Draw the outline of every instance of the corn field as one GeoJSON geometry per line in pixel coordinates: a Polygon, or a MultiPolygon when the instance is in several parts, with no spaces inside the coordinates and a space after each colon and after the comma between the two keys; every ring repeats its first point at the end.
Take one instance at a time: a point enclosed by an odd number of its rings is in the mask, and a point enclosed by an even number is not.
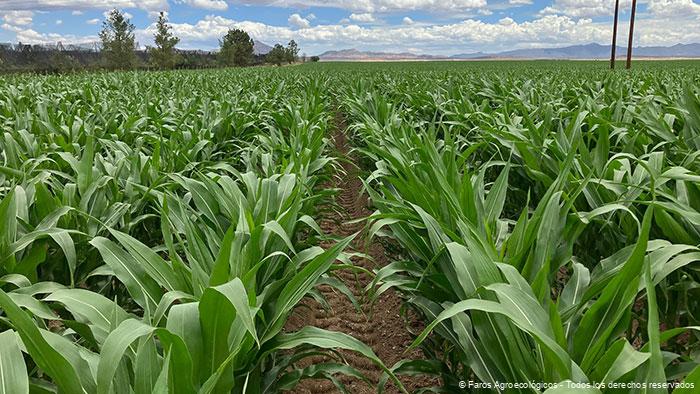
{"type": "Polygon", "coordinates": [[[0,82],[0,393],[248,393],[309,392],[303,382],[328,381],[325,392],[692,393],[700,387],[700,65],[695,62],[648,62],[632,72],[610,72],[596,62],[477,62],[469,63],[309,64],[295,67],[226,70],[10,76],[0,82]],[[390,294],[400,298],[405,324],[395,328],[411,338],[391,362],[353,332],[307,324],[293,328],[289,321],[309,304],[331,311],[322,288],[329,288],[366,317],[365,326],[384,319],[372,307],[390,294]],[[344,209],[337,199],[349,164],[356,167],[371,213],[353,220],[361,229],[348,235],[328,232],[324,223],[344,209]],[[355,262],[372,257],[352,245],[383,244],[387,262],[366,270],[355,262]],[[355,353],[380,373],[373,379],[345,355],[355,353]],[[368,276],[358,292],[343,274],[368,276]],[[348,137],[352,156],[338,148],[338,135],[348,137]],[[430,384],[413,385],[416,376],[428,377],[430,384]]]}

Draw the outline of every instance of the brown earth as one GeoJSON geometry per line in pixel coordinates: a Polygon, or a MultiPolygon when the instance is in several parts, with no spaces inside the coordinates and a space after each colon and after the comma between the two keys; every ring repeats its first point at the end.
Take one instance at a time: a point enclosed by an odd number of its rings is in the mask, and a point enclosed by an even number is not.
{"type": "MultiPolygon", "coordinates": [[[[400,312],[403,301],[394,290],[386,291],[374,304],[370,315],[369,301],[365,295],[365,288],[372,279],[370,275],[361,272],[356,274],[345,269],[336,274],[353,293],[363,310],[359,312],[347,297],[331,287],[324,285],[319,288],[333,310],[326,311],[316,302],[305,301],[304,305],[298,307],[286,326],[286,330],[293,330],[308,325],[349,334],[370,346],[388,368],[403,359],[424,359],[421,350],[406,351],[413,339],[407,328],[414,332],[422,329],[422,322],[412,318],[408,323],[400,312]]],[[[324,233],[339,237],[343,237],[359,232],[348,252],[360,252],[370,256],[372,260],[361,258],[352,258],[355,265],[371,271],[390,262],[381,243],[375,240],[368,241],[363,231],[364,222],[348,223],[360,219],[365,218],[371,214],[367,195],[362,193],[362,184],[354,155],[344,132],[345,128],[342,118],[337,118],[333,137],[338,153],[349,159],[342,164],[343,170],[328,187],[341,189],[336,200],[342,212],[323,215],[319,223],[324,233]]],[[[366,394],[377,392],[377,383],[382,373],[380,368],[362,356],[353,352],[341,351],[342,355],[350,365],[356,368],[370,380],[371,384],[355,378],[340,375],[339,379],[350,393],[366,394]]],[[[308,394],[331,393],[340,392],[331,381],[317,379],[307,379],[299,384],[291,393],[308,394]]],[[[402,383],[410,393],[420,388],[438,385],[438,380],[423,376],[398,376],[402,383]]],[[[399,393],[398,388],[391,381],[386,387],[386,393],[399,393]]],[[[310,362],[321,362],[324,358],[315,358],[310,362]]],[[[320,245],[325,248],[332,246],[331,242],[320,245]]]]}

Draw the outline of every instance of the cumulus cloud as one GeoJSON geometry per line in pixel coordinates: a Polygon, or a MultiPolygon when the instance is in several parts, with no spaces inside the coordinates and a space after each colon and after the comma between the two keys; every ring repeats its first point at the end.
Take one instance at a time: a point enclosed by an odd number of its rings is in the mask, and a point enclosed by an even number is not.
{"type": "MultiPolygon", "coordinates": [[[[182,48],[215,48],[218,41],[230,28],[239,28],[248,32],[254,39],[266,42],[284,42],[294,39],[308,53],[318,53],[333,48],[356,48],[366,50],[403,51],[408,50],[447,54],[470,51],[496,52],[509,49],[574,45],[594,42],[606,44],[610,41],[611,28],[609,22],[594,22],[589,18],[577,18],[561,15],[545,15],[530,21],[518,22],[508,17],[492,23],[471,19],[449,24],[380,26],[361,26],[350,23],[346,24],[318,25],[298,30],[290,27],[274,26],[252,21],[238,21],[219,16],[210,15],[193,24],[185,23],[173,23],[174,33],[182,39],[182,48]]],[[[680,42],[687,43],[700,41],[700,31],[689,32],[686,25],[670,22],[646,20],[636,26],[635,41],[638,45],[670,45],[680,42]]],[[[152,25],[138,32],[138,40],[143,43],[149,42],[156,28],[152,25]]],[[[628,28],[623,20],[620,27],[622,32],[628,28]]]]}
{"type": "Polygon", "coordinates": [[[499,25],[504,26],[510,26],[515,24],[515,22],[512,18],[508,17],[504,17],[506,18],[503,18],[498,21],[499,25]]]}
{"type": "MultiPolygon", "coordinates": [[[[304,31],[317,29],[313,28],[300,30],[293,30],[289,27],[273,26],[258,22],[246,21],[237,21],[220,16],[213,15],[209,15],[193,24],[187,23],[179,23],[171,22],[174,34],[181,38],[184,47],[188,47],[197,48],[206,46],[216,42],[228,32],[228,30],[238,28],[246,31],[249,35],[255,39],[271,42],[288,41],[304,31]]],[[[136,31],[140,41],[145,42],[156,32],[156,24],[152,24],[145,29],[136,31]]]]}
{"type": "Polygon", "coordinates": [[[97,18],[93,18],[95,19],[90,19],[85,22],[90,25],[95,25],[99,24],[101,20],[97,18]]]}
{"type": "Polygon", "coordinates": [[[694,0],[650,0],[648,4],[648,9],[655,17],[662,18],[700,18],[700,5],[692,1],[694,0]]]}
{"type": "MultiPolygon", "coordinates": [[[[549,14],[564,15],[576,17],[587,18],[603,16],[609,16],[614,14],[614,0],[554,0],[551,6],[546,7],[540,11],[540,14],[545,15],[549,14]]],[[[620,10],[623,12],[631,8],[631,0],[620,0],[620,10]]]]}
{"type": "Polygon", "coordinates": [[[88,10],[86,9],[100,10],[117,8],[121,9],[132,8],[138,8],[148,11],[168,9],[168,0],[4,0],[0,2],[0,10],[31,10],[35,11],[54,10],[88,10]]]}
{"type": "MultiPolygon", "coordinates": [[[[123,16],[128,19],[132,19],[133,17],[133,15],[127,12],[122,11],[123,16]]],[[[110,14],[112,11],[110,10],[102,12],[105,19],[108,19],[110,14]]]]}
{"type": "MultiPolygon", "coordinates": [[[[382,13],[400,11],[418,11],[437,12],[475,10],[487,7],[487,0],[237,0],[236,4],[257,5],[271,5],[279,7],[325,7],[342,9],[357,13],[382,13]]],[[[159,11],[168,9],[168,0],[0,0],[0,10],[54,10],[58,9],[79,10],[100,10],[117,8],[121,9],[138,8],[147,11],[159,11]]],[[[182,4],[204,9],[223,11],[228,9],[229,0],[172,0],[171,3],[182,4]]]]}
{"type": "Polygon", "coordinates": [[[223,0],[178,0],[175,2],[182,4],[186,4],[192,7],[197,8],[212,10],[220,11],[224,11],[228,9],[228,3],[223,0]]]}
{"type": "Polygon", "coordinates": [[[71,12],[71,15],[75,16],[79,16],[84,14],[84,12],[79,10],[75,10],[71,12]]]}
{"type": "Polygon", "coordinates": [[[6,24],[14,26],[26,26],[32,24],[33,20],[34,13],[31,11],[9,11],[4,13],[0,12],[0,17],[4,22],[6,24]]]}
{"type": "Polygon", "coordinates": [[[356,14],[354,13],[349,16],[349,19],[352,21],[366,23],[373,22],[375,21],[375,17],[370,13],[364,13],[356,14]]]}
{"type": "Polygon", "coordinates": [[[309,28],[310,26],[310,22],[309,20],[302,17],[297,13],[290,15],[288,19],[288,23],[292,26],[300,29],[305,28],[309,28]]]}
{"type": "Polygon", "coordinates": [[[458,11],[462,12],[466,9],[476,9],[485,7],[487,4],[486,0],[239,0],[239,3],[253,5],[272,5],[282,7],[310,7],[314,6],[319,7],[326,7],[343,9],[360,13],[380,13],[396,11],[422,10],[431,12],[458,11]]]}
{"type": "Polygon", "coordinates": [[[25,28],[3,24],[1,27],[6,30],[16,32],[17,40],[19,42],[31,44],[54,44],[60,42],[66,45],[71,44],[82,44],[93,43],[99,40],[97,36],[87,36],[65,35],[54,33],[41,33],[29,28],[25,28]]]}
{"type": "MultiPolygon", "coordinates": [[[[478,51],[491,52],[522,48],[562,46],[595,42],[603,44],[609,43],[611,31],[609,19],[601,21],[589,16],[590,12],[573,12],[573,5],[579,0],[556,0],[552,7],[569,5],[570,15],[559,13],[542,13],[525,22],[516,17],[504,17],[492,22],[485,22],[474,16],[451,23],[414,23],[408,16],[394,25],[377,24],[365,22],[377,19],[374,12],[353,12],[353,20],[347,19],[339,23],[311,25],[312,15],[293,14],[288,17],[288,25],[275,26],[260,22],[235,20],[215,15],[209,15],[199,20],[188,23],[171,22],[175,34],[181,38],[181,49],[215,49],[218,45],[218,41],[229,29],[238,28],[247,31],[254,39],[268,43],[285,42],[294,39],[307,53],[319,53],[332,48],[353,48],[396,52],[403,51],[444,54],[478,51]]],[[[691,0],[647,0],[647,11],[639,15],[635,33],[635,45],[672,45],[678,43],[700,42],[700,29],[688,29],[688,19],[683,24],[673,19],[652,15],[672,15],[671,10],[697,16],[696,4],[691,0]]],[[[0,7],[3,29],[16,33],[18,41],[34,43],[49,43],[59,41],[69,43],[97,41],[94,36],[80,37],[36,32],[31,27],[31,19],[22,19],[20,14],[10,16],[14,24],[10,23],[0,7]]],[[[144,45],[150,45],[156,26],[152,22],[149,26],[137,30],[137,40],[144,45]]],[[[389,4],[390,0],[359,0],[356,2],[375,7],[381,4],[389,4]]],[[[425,0],[397,0],[392,4],[420,4],[424,4],[425,0]]],[[[621,20],[620,31],[627,31],[626,20],[621,20]]],[[[97,24],[100,20],[91,20],[87,22],[97,24]]],[[[589,0],[593,6],[599,0],[589,0]]],[[[70,0],[53,0],[65,2],[70,0]]]]}
{"type": "Polygon", "coordinates": [[[533,4],[533,1],[531,0],[509,0],[508,2],[509,4],[518,6],[521,5],[528,5],[533,4]]]}

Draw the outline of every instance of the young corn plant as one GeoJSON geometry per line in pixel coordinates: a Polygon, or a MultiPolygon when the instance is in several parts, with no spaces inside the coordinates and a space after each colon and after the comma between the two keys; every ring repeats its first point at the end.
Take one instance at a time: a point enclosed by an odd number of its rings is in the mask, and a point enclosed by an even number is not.
{"type": "MultiPolygon", "coordinates": [[[[498,388],[497,382],[629,382],[649,384],[681,379],[698,366],[692,357],[661,350],[661,343],[692,328],[679,327],[660,333],[655,287],[675,272],[698,261],[697,237],[687,232],[694,228],[692,209],[678,201],[668,182],[694,187],[697,181],[693,172],[679,166],[666,168],[662,153],[635,157],[628,155],[605,156],[600,172],[583,167],[587,152],[581,137],[586,113],[574,115],[554,138],[561,154],[550,156],[553,178],[536,179],[546,186],[532,209],[528,199],[522,212],[510,220],[506,212],[518,201],[509,200],[509,179],[533,168],[517,156],[522,149],[512,149],[510,158],[483,160],[483,153],[492,151],[492,158],[505,150],[494,150],[502,141],[471,143],[445,124],[434,120],[426,127],[414,128],[411,118],[376,96],[359,96],[348,101],[348,108],[357,122],[353,128],[366,146],[361,150],[377,164],[365,185],[377,210],[368,233],[389,235],[406,249],[408,261],[399,261],[379,270],[373,284],[367,288],[377,296],[392,286],[405,292],[411,305],[431,323],[413,344],[427,344],[434,357],[444,359],[433,370],[442,375],[446,385],[457,387],[458,381],[480,380],[498,388]],[[618,232],[636,241],[594,265],[592,272],[574,252],[582,246],[579,237],[592,223],[610,225],[612,220],[620,221],[618,232]],[[670,228],[685,229],[687,244],[649,239],[652,230],[664,238],[670,228]],[[636,305],[646,296],[647,328],[642,330],[636,305]],[[589,199],[602,183],[616,192],[605,199],[589,199]],[[609,171],[622,160],[627,162],[627,173],[609,171]],[[662,221],[682,212],[674,221],[662,221]],[[595,201],[592,207],[581,203],[595,201]]],[[[397,364],[395,371],[411,372],[412,364],[397,364]]]]}
{"type": "Polygon", "coordinates": [[[326,283],[352,298],[352,292],[332,273],[350,259],[342,251],[354,237],[340,239],[328,251],[313,245],[324,236],[311,215],[330,192],[319,190],[319,183],[329,176],[333,160],[326,156],[327,142],[324,136],[329,118],[322,83],[283,75],[270,80],[255,74],[236,76],[215,72],[205,75],[175,72],[151,78],[118,74],[100,75],[89,83],[78,77],[36,79],[20,90],[5,86],[0,91],[4,104],[1,115],[5,130],[0,143],[0,275],[0,366],[0,393],[48,392],[91,393],[143,392],[266,393],[292,389],[304,378],[328,378],[347,393],[338,373],[367,379],[341,359],[339,348],[359,352],[393,376],[369,347],[347,335],[309,327],[289,333],[284,324],[298,303],[307,296],[325,303],[315,286],[326,283]],[[324,363],[300,368],[304,360],[322,353],[330,355],[324,363]],[[39,97],[37,109],[31,107],[32,97],[39,97]],[[215,93],[225,84],[227,93],[215,93]]]}

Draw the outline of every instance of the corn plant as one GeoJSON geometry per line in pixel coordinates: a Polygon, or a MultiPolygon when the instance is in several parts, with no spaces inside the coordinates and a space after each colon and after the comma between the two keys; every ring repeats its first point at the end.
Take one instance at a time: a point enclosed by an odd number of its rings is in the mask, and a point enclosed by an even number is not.
{"type": "MultiPolygon", "coordinates": [[[[681,379],[698,366],[687,349],[679,354],[662,348],[662,343],[694,328],[679,325],[677,310],[660,311],[657,300],[657,288],[670,296],[679,280],[693,282],[698,243],[695,199],[686,197],[698,186],[693,105],[685,111],[680,104],[698,100],[696,94],[676,90],[639,101],[631,96],[607,97],[608,89],[588,90],[591,84],[600,83],[607,88],[629,87],[620,77],[591,83],[575,78],[562,93],[543,87],[564,74],[523,80],[521,76],[454,78],[443,84],[409,74],[387,80],[384,74],[377,77],[381,92],[363,79],[345,89],[344,106],[354,121],[355,139],[373,167],[365,185],[377,210],[368,229],[370,235],[391,236],[405,249],[405,258],[379,270],[369,290],[376,297],[391,286],[405,293],[411,306],[430,323],[412,345],[421,345],[443,363],[431,365],[434,373],[441,374],[447,386],[458,387],[458,381],[483,381],[500,390],[495,382],[622,382],[655,383],[681,379]],[[438,91],[432,94],[407,83],[416,79],[438,91]],[[669,322],[672,329],[661,331],[659,320],[669,322]],[[611,107],[610,113],[600,105],[601,100],[611,107]],[[520,83],[529,84],[530,91],[519,88],[520,83]],[[678,115],[658,115],[666,110],[678,115]]],[[[412,373],[412,363],[399,363],[394,370],[412,373]]],[[[682,319],[693,325],[693,302],[682,319]]]]}
{"type": "Polygon", "coordinates": [[[322,83],[278,74],[271,79],[247,72],[241,75],[218,72],[204,74],[177,72],[144,76],[121,74],[10,79],[1,89],[3,134],[0,144],[0,221],[4,227],[0,240],[0,366],[0,393],[44,392],[97,393],[138,392],[266,393],[292,389],[302,378],[331,378],[342,392],[346,390],[337,373],[365,378],[342,359],[337,349],[357,351],[392,375],[370,348],[350,336],[308,326],[296,332],[285,332],[286,320],[303,298],[310,297],[326,304],[316,286],[326,284],[353,298],[352,292],[334,275],[350,261],[343,251],[353,237],[342,239],[326,250],[315,245],[325,238],[314,218],[320,204],[333,194],[318,187],[335,170],[326,135],[330,116],[322,83]],[[311,367],[300,367],[307,358],[325,353],[328,361],[311,367]],[[224,84],[226,93],[216,93],[224,84]]]}

